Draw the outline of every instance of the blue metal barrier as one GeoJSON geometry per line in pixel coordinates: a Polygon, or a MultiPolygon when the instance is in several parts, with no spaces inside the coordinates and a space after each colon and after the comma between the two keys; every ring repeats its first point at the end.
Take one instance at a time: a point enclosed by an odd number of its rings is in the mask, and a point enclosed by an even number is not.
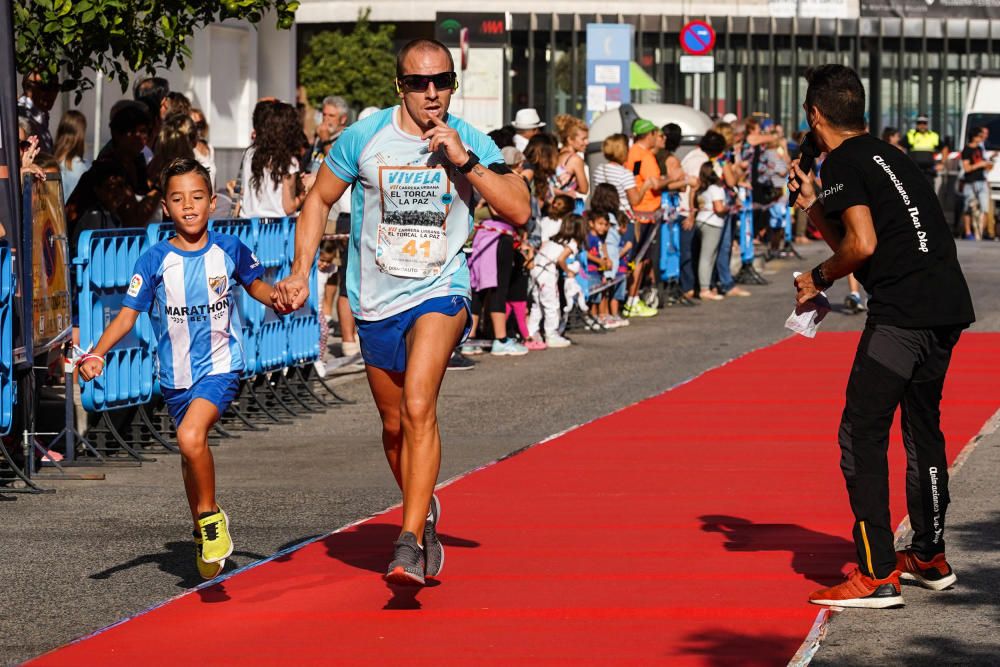
{"type": "Polygon", "coordinates": [[[1,241],[0,246],[0,435],[10,434],[13,422],[14,406],[16,402],[16,390],[13,371],[13,274],[10,248],[6,241],[1,241]]]}
{"type": "MultiPolygon", "coordinates": [[[[265,270],[263,279],[271,285],[287,276],[290,268],[290,257],[288,251],[288,243],[290,224],[289,218],[266,219],[253,219],[257,232],[257,245],[255,253],[265,270]]],[[[255,333],[257,346],[257,372],[271,372],[290,365],[291,359],[289,347],[289,327],[283,318],[270,309],[265,309],[262,319],[255,333]]]]}
{"type": "MultiPolygon", "coordinates": [[[[107,326],[120,310],[138,257],[148,248],[147,229],[120,229],[85,231],[80,235],[76,260],[81,347],[88,349],[96,344],[107,326]]],[[[103,375],[92,382],[82,383],[82,404],[89,411],[102,411],[134,406],[149,402],[153,392],[155,342],[150,317],[141,312],[135,328],[106,355],[103,375]]]]}
{"type": "Polygon", "coordinates": [[[752,198],[749,189],[745,188],[739,188],[739,194],[743,205],[739,215],[739,239],[741,259],[743,264],[752,264],[754,257],[753,234],[754,234],[753,221],[752,198]]]}

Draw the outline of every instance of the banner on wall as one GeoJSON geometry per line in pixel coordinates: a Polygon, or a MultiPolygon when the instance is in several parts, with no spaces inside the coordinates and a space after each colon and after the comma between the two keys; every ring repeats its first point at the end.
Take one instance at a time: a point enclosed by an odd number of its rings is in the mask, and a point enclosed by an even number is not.
{"type": "Polygon", "coordinates": [[[873,17],[932,18],[967,18],[996,19],[1000,18],[1000,0],[860,0],[860,12],[862,16],[873,17]]]}

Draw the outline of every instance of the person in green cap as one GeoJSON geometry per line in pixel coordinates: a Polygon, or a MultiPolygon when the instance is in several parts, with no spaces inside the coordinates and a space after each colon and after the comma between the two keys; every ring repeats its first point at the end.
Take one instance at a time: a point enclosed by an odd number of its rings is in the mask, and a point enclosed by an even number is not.
{"type": "Polygon", "coordinates": [[[624,312],[627,317],[647,317],[655,315],[657,311],[642,301],[638,295],[642,276],[646,275],[653,251],[650,239],[662,217],[661,204],[661,190],[663,186],[663,180],[660,168],[655,156],[655,151],[663,146],[663,138],[661,130],[651,121],[639,118],[634,121],[632,127],[633,143],[629,151],[625,166],[635,175],[637,187],[645,193],[633,209],[635,216],[637,248],[646,250],[635,274],[639,278],[631,285],[624,312]],[[645,182],[651,182],[651,186],[643,188],[645,182]]]}

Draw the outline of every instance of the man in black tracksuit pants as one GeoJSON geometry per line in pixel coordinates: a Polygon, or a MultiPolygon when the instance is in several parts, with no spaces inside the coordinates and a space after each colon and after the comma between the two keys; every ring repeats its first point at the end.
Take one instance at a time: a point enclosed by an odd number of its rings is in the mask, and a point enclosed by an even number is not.
{"type": "Polygon", "coordinates": [[[900,576],[939,591],[957,580],[944,555],[945,512],[949,501],[945,442],[940,427],[940,400],[951,353],[962,331],[975,321],[971,298],[957,258],[955,243],[936,196],[917,165],[901,151],[868,134],[865,121],[865,91],[854,70],[838,65],[827,65],[809,71],[805,108],[817,149],[828,153],[822,169],[823,190],[820,194],[796,163],[791,189],[800,191],[798,201],[834,251],[834,256],[795,279],[799,304],[812,298],[836,280],[853,272],[870,294],[868,318],[850,374],[839,435],[842,467],[855,520],[853,533],[860,567],[842,584],[811,594],[809,602],[847,607],[886,607],[902,605],[900,576]],[[903,438],[907,457],[906,496],[914,536],[911,547],[896,554],[890,517],[887,453],[889,432],[897,406],[901,408],[903,438]]]}

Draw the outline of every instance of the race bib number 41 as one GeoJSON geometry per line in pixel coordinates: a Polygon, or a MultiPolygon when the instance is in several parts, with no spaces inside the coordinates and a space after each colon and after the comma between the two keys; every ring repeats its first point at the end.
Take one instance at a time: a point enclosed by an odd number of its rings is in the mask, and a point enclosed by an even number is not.
{"type": "Polygon", "coordinates": [[[379,222],[376,252],[376,264],[383,272],[400,277],[420,278],[439,275],[447,259],[446,219],[453,199],[452,186],[443,167],[403,167],[381,166],[379,170],[379,184],[382,197],[382,214],[379,222]]]}

